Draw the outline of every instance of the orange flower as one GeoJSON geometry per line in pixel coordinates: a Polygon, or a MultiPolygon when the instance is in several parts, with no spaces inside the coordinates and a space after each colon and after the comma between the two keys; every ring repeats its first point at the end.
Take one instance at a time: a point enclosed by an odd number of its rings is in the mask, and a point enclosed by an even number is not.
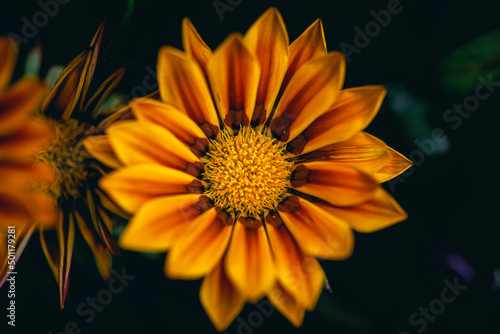
{"type": "Polygon", "coordinates": [[[16,259],[20,256],[24,245],[33,231],[34,223],[50,223],[55,213],[51,208],[49,198],[42,194],[33,191],[29,188],[29,184],[35,181],[50,181],[54,178],[48,166],[30,160],[31,153],[49,141],[52,135],[49,128],[42,122],[33,118],[33,113],[42,101],[46,88],[38,79],[26,77],[22,78],[11,87],[9,85],[16,61],[16,55],[14,46],[8,38],[0,37],[0,260],[0,286],[5,282],[7,270],[7,237],[6,233],[9,226],[14,226],[16,235],[16,259]]]}
{"type": "Polygon", "coordinates": [[[119,250],[112,236],[112,222],[105,209],[121,212],[98,187],[98,180],[107,168],[95,160],[85,148],[84,141],[89,138],[95,142],[101,142],[105,127],[116,118],[122,116],[124,112],[100,111],[101,105],[122,77],[125,69],[119,69],[103,82],[89,99],[87,95],[98,59],[103,30],[101,25],[87,50],[81,53],[66,66],[42,104],[42,119],[49,123],[55,135],[49,144],[37,150],[34,158],[49,165],[56,176],[52,183],[37,184],[38,191],[49,196],[58,213],[52,222],[56,229],[40,226],[40,235],[42,248],[59,286],[61,308],[63,308],[67,292],[76,228],[78,228],[94,255],[98,269],[104,279],[110,278],[111,254],[120,255],[119,250]]]}
{"type": "Polygon", "coordinates": [[[158,73],[161,102],[149,99],[134,100],[130,106],[137,120],[119,121],[108,128],[109,143],[123,166],[101,179],[101,186],[124,210],[134,215],[119,239],[120,246],[131,250],[161,252],[169,250],[164,271],[170,278],[193,279],[205,277],[199,292],[202,304],[217,329],[224,330],[241,310],[245,302],[254,302],[267,296],[272,304],[296,326],[301,326],[305,310],[314,309],[325,282],[324,272],[315,258],[338,260],[349,257],[353,249],[353,229],[362,232],[372,232],[406,219],[406,214],[396,202],[379,184],[397,175],[410,166],[410,162],[380,140],[362,131],[371,121],[380,107],[386,90],[382,87],[372,86],[342,89],[346,64],[340,52],[327,53],[321,21],[317,20],[290,45],[285,25],[278,11],[272,7],[256,21],[245,35],[232,34],[212,53],[187,18],[183,23],[183,43],[185,52],[169,47],[159,50],[158,73]]]}

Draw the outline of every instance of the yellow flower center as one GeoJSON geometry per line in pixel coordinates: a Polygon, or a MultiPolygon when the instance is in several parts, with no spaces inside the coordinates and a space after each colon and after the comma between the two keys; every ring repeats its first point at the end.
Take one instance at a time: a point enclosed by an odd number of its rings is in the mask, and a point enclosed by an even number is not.
{"type": "Polygon", "coordinates": [[[284,144],[254,129],[245,127],[235,135],[230,134],[227,130],[223,130],[216,139],[212,141],[208,153],[201,159],[205,166],[203,177],[205,192],[215,204],[220,206],[233,216],[240,214],[244,217],[262,217],[266,211],[273,210],[290,184],[290,177],[293,166],[293,162],[288,161],[285,156],[286,150],[284,144]]]}
{"type": "Polygon", "coordinates": [[[82,195],[81,190],[87,185],[91,161],[91,155],[85,148],[82,141],[85,130],[84,125],[73,119],[64,121],[53,121],[52,125],[54,129],[55,137],[49,146],[38,154],[38,159],[48,163],[54,168],[57,178],[46,190],[58,201],[74,199],[82,195]]]}

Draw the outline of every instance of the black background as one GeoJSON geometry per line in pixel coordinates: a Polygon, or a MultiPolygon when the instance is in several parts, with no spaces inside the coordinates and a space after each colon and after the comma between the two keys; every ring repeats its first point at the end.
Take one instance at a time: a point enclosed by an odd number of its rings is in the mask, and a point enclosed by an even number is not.
{"type": "MultiPolygon", "coordinates": [[[[500,105],[500,92],[494,91],[456,130],[443,119],[443,114],[456,103],[461,103],[473,92],[453,93],[441,86],[440,61],[456,48],[489,31],[500,27],[500,19],[494,1],[445,1],[401,0],[402,10],[357,54],[353,54],[347,68],[345,87],[373,84],[387,85],[389,93],[378,115],[367,130],[416,162],[416,166],[391,189],[387,188],[409,214],[409,220],[374,234],[357,234],[354,254],[350,259],[340,262],[321,261],[334,293],[323,292],[315,311],[306,313],[302,328],[296,329],[276,311],[268,317],[264,316],[261,326],[244,328],[236,321],[227,329],[227,333],[387,333],[461,333],[500,333],[500,305],[498,284],[493,284],[493,273],[500,268],[499,217],[498,132],[500,105]],[[423,330],[423,325],[413,326],[409,321],[410,315],[440,298],[447,279],[468,287],[423,330]],[[430,138],[432,129],[442,128],[448,139],[432,152],[419,149],[414,140],[430,138]],[[473,277],[468,275],[464,264],[455,267],[445,260],[445,254],[456,254],[472,267],[473,277]]],[[[124,20],[128,1],[69,0],[19,51],[20,60],[38,41],[43,47],[42,78],[52,64],[66,64],[87,46],[99,24],[107,18],[102,51],[96,72],[96,82],[121,66],[127,66],[127,73],[117,88],[118,93],[130,96],[153,92],[136,87],[151,87],[148,68],[155,68],[157,50],[163,45],[181,46],[181,19],[188,16],[208,45],[214,49],[231,31],[245,32],[255,19],[270,6],[277,6],[283,17],[292,41],[318,17],[323,20],[328,50],[338,50],[342,41],[354,45],[355,27],[363,28],[373,18],[369,12],[387,8],[388,1],[243,1],[219,18],[212,1],[136,1],[130,20],[124,20]]],[[[198,299],[199,281],[168,280],[163,273],[164,255],[147,255],[125,252],[123,258],[115,260],[114,267],[136,277],[88,324],[76,311],[78,306],[107,286],[93,266],[90,252],[81,240],[77,243],[72,268],[69,296],[64,311],[59,310],[57,285],[42,254],[38,239],[35,234],[17,266],[16,329],[8,328],[0,332],[37,333],[64,333],[67,322],[75,321],[82,333],[216,333],[198,299]]],[[[30,21],[41,8],[37,1],[11,2],[0,5],[0,34],[22,34],[24,16],[30,21]]],[[[7,291],[4,286],[0,291],[0,326],[6,323],[7,291]]],[[[257,308],[249,303],[239,316],[245,321],[257,308]]],[[[500,44],[494,41],[482,46],[488,48],[500,44]]],[[[22,75],[21,60],[15,75],[22,75]]]]}

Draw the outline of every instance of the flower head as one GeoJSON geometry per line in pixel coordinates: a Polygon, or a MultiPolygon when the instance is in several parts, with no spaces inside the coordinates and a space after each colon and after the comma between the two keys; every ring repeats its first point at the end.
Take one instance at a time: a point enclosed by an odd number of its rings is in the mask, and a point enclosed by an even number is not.
{"type": "Polygon", "coordinates": [[[118,255],[119,250],[111,235],[112,223],[106,210],[118,210],[98,187],[98,180],[102,174],[106,172],[106,167],[95,160],[85,147],[84,141],[100,141],[106,125],[114,119],[119,117],[121,113],[101,112],[100,108],[106,98],[122,77],[124,70],[119,69],[100,85],[91,97],[87,96],[97,62],[103,31],[102,25],[95,35],[88,49],[80,54],[65,67],[56,82],[43,101],[40,114],[37,119],[47,124],[53,134],[51,140],[45,145],[37,147],[32,153],[32,160],[40,162],[49,167],[55,177],[49,182],[30,182],[34,192],[50,199],[48,205],[57,213],[52,217],[50,225],[39,225],[41,244],[45,255],[59,285],[60,304],[63,308],[67,292],[76,229],[77,227],[94,254],[98,269],[104,278],[110,278],[111,254],[118,255]]]}
{"type": "Polygon", "coordinates": [[[186,18],[183,23],[184,52],[170,47],[161,48],[158,58],[158,73],[161,102],[143,98],[132,102],[131,107],[137,120],[118,122],[108,128],[109,143],[123,166],[101,179],[102,188],[126,211],[134,215],[121,236],[120,243],[124,248],[142,251],[169,251],[165,265],[166,274],[173,278],[193,279],[205,277],[200,290],[201,302],[217,329],[224,330],[240,311],[246,301],[255,302],[264,296],[296,326],[301,325],[305,310],[314,308],[325,281],[324,273],[316,259],[346,259],[353,250],[353,229],[363,232],[372,232],[405,219],[406,214],[395,201],[379,184],[397,175],[410,165],[409,161],[377,138],[362,132],[378,111],[385,93],[384,87],[374,86],[342,89],[345,71],[344,56],[338,52],[327,53],[321,21],[316,21],[290,45],[281,14],[272,7],[256,21],[245,35],[231,34],[213,53],[186,18]]]}
{"type": "Polygon", "coordinates": [[[25,243],[33,231],[35,224],[50,224],[56,213],[51,209],[49,197],[36,192],[28,186],[34,181],[47,182],[52,180],[54,175],[46,165],[34,162],[30,157],[35,150],[48,142],[52,136],[49,127],[41,121],[34,119],[34,113],[44,97],[46,87],[38,79],[25,76],[11,86],[9,85],[13,72],[16,59],[15,47],[8,38],[0,37],[0,261],[0,286],[5,282],[7,270],[7,229],[15,230],[17,243],[16,252],[16,260],[20,255],[25,243]]]}

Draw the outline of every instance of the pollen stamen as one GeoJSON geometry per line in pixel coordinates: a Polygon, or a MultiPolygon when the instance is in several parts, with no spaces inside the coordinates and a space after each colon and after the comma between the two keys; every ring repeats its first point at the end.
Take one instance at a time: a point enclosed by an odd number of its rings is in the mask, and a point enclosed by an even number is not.
{"type": "Polygon", "coordinates": [[[86,184],[89,175],[89,161],[91,161],[91,155],[85,148],[82,141],[84,133],[84,126],[74,119],[70,119],[66,121],[52,121],[55,136],[50,145],[44,150],[37,155],[37,159],[46,162],[54,168],[57,177],[55,181],[51,184],[45,190],[53,196],[58,201],[74,199],[81,195],[81,190],[86,184]]]}
{"type": "Polygon", "coordinates": [[[285,156],[286,148],[284,144],[251,128],[244,127],[234,136],[226,130],[221,131],[217,138],[211,141],[209,150],[202,160],[205,165],[203,177],[205,188],[205,194],[209,196],[215,204],[220,206],[235,217],[239,213],[244,217],[262,217],[266,211],[273,210],[275,206],[280,200],[290,184],[290,177],[293,166],[293,162],[288,161],[285,156]]]}

